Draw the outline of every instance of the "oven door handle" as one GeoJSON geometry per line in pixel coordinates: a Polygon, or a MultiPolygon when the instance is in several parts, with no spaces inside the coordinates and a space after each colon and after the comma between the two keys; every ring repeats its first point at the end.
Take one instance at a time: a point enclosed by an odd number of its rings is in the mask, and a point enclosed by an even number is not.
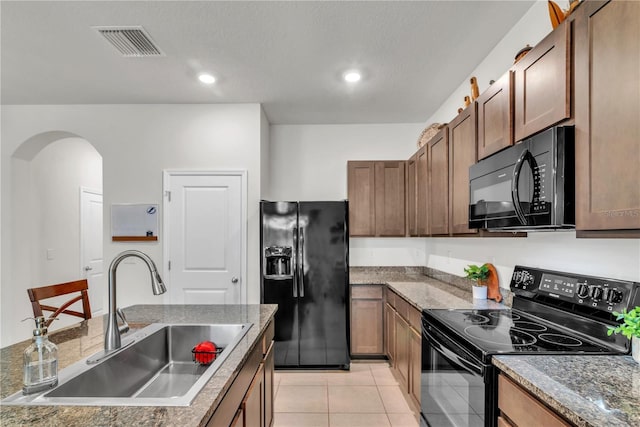
{"type": "Polygon", "coordinates": [[[519,185],[522,168],[526,160],[529,164],[534,178],[534,194],[532,198],[532,201],[536,200],[536,189],[539,188],[535,184],[537,171],[537,167],[535,159],[531,152],[527,149],[525,149],[520,156],[517,161],[513,171],[511,194],[516,215],[521,224],[527,226],[528,222],[521,205],[519,191],[519,185]]]}
{"type": "Polygon", "coordinates": [[[448,349],[436,338],[427,331],[423,330],[423,338],[428,340],[428,345],[436,351],[442,356],[451,362],[454,363],[472,374],[480,375],[484,375],[484,371],[483,367],[472,363],[454,353],[454,352],[448,349]]]}

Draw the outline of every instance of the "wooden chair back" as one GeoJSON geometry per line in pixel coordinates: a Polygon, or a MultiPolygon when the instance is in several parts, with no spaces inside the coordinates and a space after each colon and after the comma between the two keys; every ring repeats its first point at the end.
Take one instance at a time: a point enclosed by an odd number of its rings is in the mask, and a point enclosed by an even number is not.
{"type": "Polygon", "coordinates": [[[60,314],[66,314],[82,318],[86,320],[91,318],[91,312],[88,294],[88,281],[82,280],[47,286],[27,289],[32,306],[34,317],[44,316],[43,311],[53,312],[46,320],[46,326],[49,326],[54,319],[60,314]],[[79,294],[63,304],[59,307],[56,307],[40,303],[41,300],[74,293],[79,291],[79,294]],[[68,309],[68,307],[81,299],[83,312],[68,309]]]}

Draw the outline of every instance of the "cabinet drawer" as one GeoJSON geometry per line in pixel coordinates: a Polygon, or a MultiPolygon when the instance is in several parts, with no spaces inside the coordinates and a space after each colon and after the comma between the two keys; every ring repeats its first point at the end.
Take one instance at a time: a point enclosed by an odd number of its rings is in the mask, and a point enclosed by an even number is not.
{"type": "Polygon", "coordinates": [[[422,329],[421,323],[422,315],[421,311],[412,306],[409,306],[408,311],[408,320],[410,325],[413,329],[419,333],[421,333],[421,327],[422,329]]]}
{"type": "Polygon", "coordinates": [[[409,304],[402,298],[398,296],[396,298],[396,310],[397,312],[403,319],[408,320],[409,304]]]}
{"type": "Polygon", "coordinates": [[[383,299],[382,285],[366,285],[364,286],[352,286],[351,293],[352,299],[383,299]]]}
{"type": "Polygon", "coordinates": [[[536,426],[555,427],[568,427],[571,425],[564,421],[539,401],[502,374],[500,374],[498,384],[498,405],[501,412],[518,427],[536,426]]]}
{"type": "Polygon", "coordinates": [[[396,294],[388,288],[385,288],[385,291],[386,301],[391,307],[395,309],[396,305],[396,294]]]}

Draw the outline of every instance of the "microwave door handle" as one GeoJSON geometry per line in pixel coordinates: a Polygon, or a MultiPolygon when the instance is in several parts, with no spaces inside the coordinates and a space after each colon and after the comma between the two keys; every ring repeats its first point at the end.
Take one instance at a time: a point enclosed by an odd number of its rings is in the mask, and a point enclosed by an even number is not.
{"type": "Polygon", "coordinates": [[[514,168],[513,172],[511,194],[514,207],[516,215],[522,225],[527,225],[527,219],[525,216],[520,203],[519,188],[519,184],[521,173],[522,168],[525,162],[531,154],[528,149],[525,149],[518,159],[514,168]]]}
{"type": "Polygon", "coordinates": [[[462,358],[450,350],[440,343],[437,339],[427,332],[423,330],[423,339],[427,339],[429,345],[443,357],[452,363],[475,375],[483,375],[483,368],[468,361],[462,358]]]}
{"type": "Polygon", "coordinates": [[[293,297],[296,298],[298,297],[298,290],[297,267],[297,257],[298,237],[297,239],[298,233],[298,227],[294,227],[293,230],[293,260],[292,270],[293,274],[293,297]]]}

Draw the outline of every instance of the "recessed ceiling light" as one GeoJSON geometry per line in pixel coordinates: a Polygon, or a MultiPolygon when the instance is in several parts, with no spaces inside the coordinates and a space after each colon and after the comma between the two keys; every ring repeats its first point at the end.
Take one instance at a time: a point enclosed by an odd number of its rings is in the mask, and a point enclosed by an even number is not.
{"type": "Polygon", "coordinates": [[[198,78],[202,83],[210,85],[211,84],[215,83],[216,80],[214,76],[213,76],[209,74],[203,73],[199,75],[198,78]]]}
{"type": "Polygon", "coordinates": [[[361,79],[361,74],[357,71],[349,71],[344,74],[344,80],[350,83],[354,83],[360,81],[361,79]]]}

